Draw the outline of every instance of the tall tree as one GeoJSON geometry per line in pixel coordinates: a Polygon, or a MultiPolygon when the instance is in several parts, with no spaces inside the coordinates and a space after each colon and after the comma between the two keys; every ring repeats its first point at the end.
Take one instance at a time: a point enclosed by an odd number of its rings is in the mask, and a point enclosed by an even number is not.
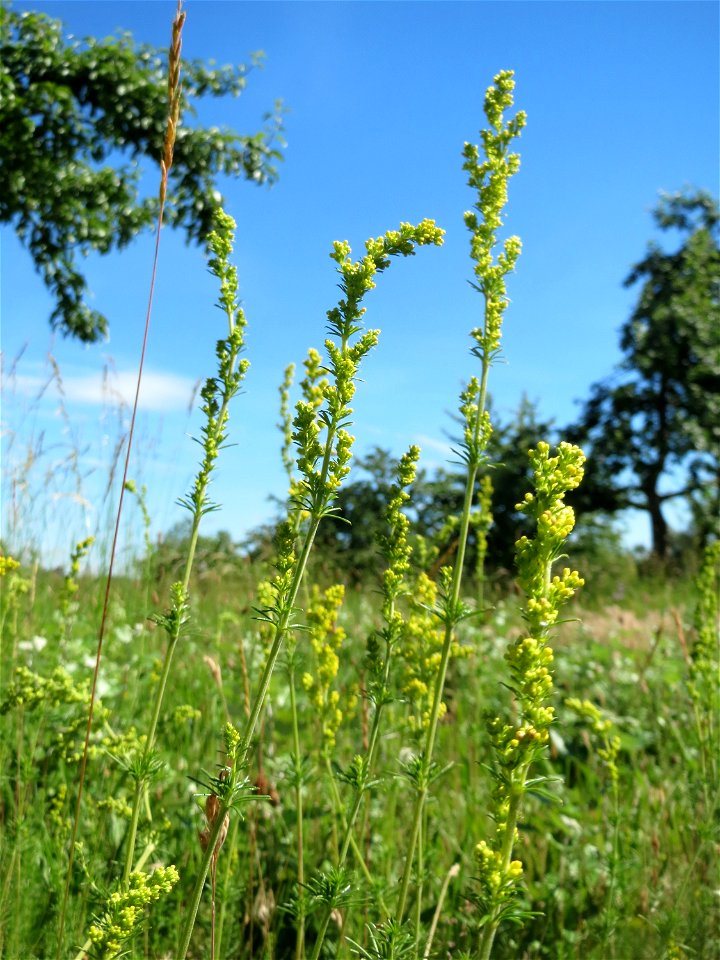
{"type": "MultiPolygon", "coordinates": [[[[3,186],[0,195],[0,222],[12,224],[57,302],[50,319],[53,326],[84,341],[95,341],[107,331],[107,319],[85,304],[86,282],[76,263],[76,256],[94,250],[104,254],[127,245],[137,234],[155,222],[158,204],[156,196],[140,196],[141,160],[148,157],[157,164],[162,148],[167,112],[167,69],[163,52],[148,45],[136,46],[130,33],[104,39],[65,40],[61,22],[37,12],[18,13],[0,4],[0,166],[3,186]]],[[[266,128],[250,136],[232,130],[185,124],[178,130],[165,220],[185,231],[188,241],[198,241],[209,233],[214,209],[223,202],[215,184],[219,174],[243,177],[256,183],[274,182],[282,141],[281,107],[277,103],[274,112],[265,116],[266,128]]],[[[197,60],[183,64],[183,108],[193,114],[193,102],[205,96],[239,95],[245,87],[250,66],[213,68],[197,60]]]]}
{"type": "Polygon", "coordinates": [[[604,490],[605,506],[620,508],[632,507],[649,512],[653,553],[663,559],[668,553],[668,526],[662,506],[677,497],[692,497],[693,508],[717,513],[720,505],[717,486],[720,473],[720,252],[718,246],[719,211],[716,201],[704,191],[663,195],[653,214],[656,224],[681,242],[671,253],[652,243],[643,259],[633,267],[624,284],[629,287],[641,283],[637,305],[621,329],[622,360],[612,377],[593,385],[579,424],[571,432],[575,440],[591,445],[587,489],[604,490]]]}

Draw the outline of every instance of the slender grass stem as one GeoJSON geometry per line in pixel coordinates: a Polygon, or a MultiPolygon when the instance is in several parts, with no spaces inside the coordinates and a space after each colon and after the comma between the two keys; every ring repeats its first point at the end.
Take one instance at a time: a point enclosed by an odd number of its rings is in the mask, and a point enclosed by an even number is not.
{"type": "Polygon", "coordinates": [[[445,877],[440,891],[428,934],[423,954],[423,960],[429,960],[435,935],[451,879],[457,875],[459,871],[459,863],[454,863],[448,871],[445,877]]]}
{"type": "MultiPolygon", "coordinates": [[[[161,714],[173,659],[182,628],[182,619],[178,617],[168,641],[149,725],[147,731],[142,757],[142,768],[145,768],[155,746],[157,730],[161,714]]],[[[196,503],[182,581],[182,595],[186,597],[193,568],[203,510],[210,478],[208,474],[203,477],[198,487],[195,499],[196,503]]],[[[123,880],[126,884],[133,869],[134,852],[139,822],[140,806],[147,787],[145,779],[137,776],[133,797],[131,818],[127,838],[123,880]]],[[[230,397],[226,395],[220,408],[220,414],[217,419],[216,440],[226,420],[230,397]]],[[[230,366],[231,375],[235,372],[238,360],[235,355],[230,366]]]]}
{"type": "Polygon", "coordinates": [[[296,918],[296,931],[295,960],[302,960],[304,952],[305,922],[305,913],[304,890],[305,883],[304,860],[303,790],[297,700],[296,696],[294,663],[291,663],[289,671],[289,684],[293,745],[295,764],[296,837],[297,857],[298,911],[296,918]]]}

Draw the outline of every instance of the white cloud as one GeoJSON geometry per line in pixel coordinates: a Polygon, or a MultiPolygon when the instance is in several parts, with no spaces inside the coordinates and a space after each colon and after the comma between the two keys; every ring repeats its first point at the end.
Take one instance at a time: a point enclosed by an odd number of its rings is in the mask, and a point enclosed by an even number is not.
{"type": "Polygon", "coordinates": [[[444,457],[450,460],[457,460],[457,455],[453,453],[452,447],[449,442],[435,439],[426,435],[419,434],[416,438],[416,442],[423,452],[429,450],[439,453],[444,457]]]}
{"type": "MultiPolygon", "coordinates": [[[[62,375],[62,391],[67,402],[94,406],[123,404],[129,407],[133,404],[136,387],[137,373],[132,371],[110,371],[105,377],[102,372],[83,374],[62,375]]],[[[189,378],[170,373],[165,373],[146,369],[143,374],[138,408],[146,411],[167,413],[187,409],[196,385],[189,378]]],[[[47,383],[48,378],[30,375],[16,374],[9,385],[13,392],[31,398],[36,397],[47,383]]],[[[57,388],[53,385],[49,388],[55,393],[57,388]]]]}

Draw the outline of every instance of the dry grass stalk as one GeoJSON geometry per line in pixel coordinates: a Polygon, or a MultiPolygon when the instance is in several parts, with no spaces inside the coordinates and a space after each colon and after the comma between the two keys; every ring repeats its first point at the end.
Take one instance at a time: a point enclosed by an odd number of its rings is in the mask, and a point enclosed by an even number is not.
{"type": "MultiPolygon", "coordinates": [[[[186,16],[181,10],[182,0],[178,0],[176,15],[173,23],[169,62],[168,92],[170,103],[161,167],[160,201],[150,286],[136,385],[118,504],[116,515],[99,629],[85,737],[80,765],[75,810],[69,846],[68,862],[58,928],[57,952],[56,957],[60,960],[63,951],[66,915],[74,858],[75,846],[78,834],[89,749],[89,740],[92,727],[98,680],[118,538],[136,419],[151,317],[168,174],[172,160],[180,109],[180,96],[181,38],[186,16]]],[[[128,865],[132,859],[130,855],[128,865]]]]}
{"type": "Polygon", "coordinates": [[[163,148],[163,155],[160,162],[162,174],[160,188],[160,203],[162,208],[165,202],[169,170],[172,166],[178,121],[180,112],[181,84],[180,76],[182,39],[182,31],[187,14],[181,10],[182,0],[178,0],[178,5],[172,28],[172,39],[169,54],[168,81],[168,96],[169,110],[163,148]]]}

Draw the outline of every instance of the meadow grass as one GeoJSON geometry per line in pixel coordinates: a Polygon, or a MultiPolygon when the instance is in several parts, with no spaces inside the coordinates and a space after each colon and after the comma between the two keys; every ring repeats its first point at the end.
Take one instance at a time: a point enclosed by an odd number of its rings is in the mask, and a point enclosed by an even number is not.
{"type": "MultiPolygon", "coordinates": [[[[527,909],[538,913],[519,927],[500,927],[492,954],[499,957],[709,957],[718,949],[714,775],[703,769],[702,739],[696,732],[690,668],[668,609],[649,612],[642,643],[619,624],[564,624],[556,643],[558,719],[543,766],[559,801],[530,796],[520,838],[527,909]],[[565,703],[571,698],[598,705],[620,739],[617,756],[618,788],[614,794],[602,735],[565,703]],[[665,626],[654,654],[656,622],[665,613],[665,626]]],[[[53,922],[61,893],[77,760],[87,700],[87,658],[92,656],[97,613],[90,600],[102,587],[95,577],[78,578],[78,610],[70,646],[58,654],[58,611],[63,579],[40,571],[32,609],[18,596],[20,630],[13,627],[12,588],[4,591],[2,746],[2,910],[3,956],[46,957],[56,952],[53,922]],[[20,681],[6,658],[14,643],[16,663],[30,670],[19,705],[11,696],[20,681]],[[69,669],[70,680],[52,677],[60,661],[69,669]]],[[[217,759],[217,732],[230,712],[242,718],[248,693],[244,675],[257,676],[265,648],[260,625],[226,613],[252,601],[256,583],[246,573],[212,583],[204,578],[161,727],[163,774],[153,785],[154,817],[142,840],[156,844],[146,866],[174,863],[185,876],[195,873],[201,850],[196,836],[203,825],[194,779],[217,759]]],[[[448,678],[446,719],[439,727],[438,757],[448,765],[429,810],[425,841],[425,900],[420,919],[426,935],[450,868],[460,865],[449,883],[433,942],[433,956],[474,956],[478,917],[471,900],[475,843],[488,832],[491,781],[484,769],[489,747],[481,713],[502,710],[506,693],[500,684],[506,639],[523,628],[513,597],[496,600],[486,625],[464,624],[463,641],[473,653],[454,662],[448,678]]],[[[297,923],[291,906],[297,894],[296,767],[292,706],[284,672],[273,683],[255,755],[259,793],[272,798],[250,808],[231,828],[216,875],[216,938],[219,957],[294,957],[297,923]]],[[[82,824],[82,855],[74,869],[68,942],[78,948],[116,881],[128,822],[131,780],[121,764],[156,688],[159,674],[159,630],[145,619],[140,580],[117,579],[101,693],[107,715],[93,737],[90,779],[82,824]]],[[[361,844],[382,895],[390,897],[398,881],[398,846],[405,838],[412,799],[399,762],[413,742],[402,701],[387,705],[388,723],[380,742],[375,787],[362,816],[361,844]]],[[[366,638],[383,623],[377,593],[349,592],[338,621],[348,633],[336,680],[344,709],[333,752],[338,766],[346,769],[368,732],[366,701],[355,695],[366,662],[366,638]]],[[[299,684],[300,718],[304,733],[302,788],[307,875],[333,857],[338,821],[322,756],[319,717],[299,684]]],[[[158,902],[130,948],[133,956],[173,956],[185,899],[179,890],[158,902]]],[[[354,877],[355,904],[331,920],[334,939],[344,921],[347,937],[368,945],[364,921],[378,922],[377,892],[354,877]]],[[[191,956],[209,956],[210,899],[201,905],[191,956]]],[[[696,599],[688,585],[685,604],[677,611],[687,638],[692,638],[696,599]]],[[[307,946],[314,944],[317,910],[305,917],[307,946]]],[[[349,802],[353,795],[342,781],[338,786],[349,802]]]]}
{"type": "MultiPolygon", "coordinates": [[[[378,549],[376,578],[359,588],[322,580],[313,542],[352,466],[351,406],[364,356],[378,346],[379,332],[365,328],[365,299],[393,261],[442,244],[443,232],[430,219],[373,237],[357,261],[344,241],[331,248],[343,296],[328,312],[324,354],[310,350],[292,407],[293,368],[281,387],[282,454],[290,490],[270,563],[195,566],[211,476],[226,439],[247,361],[241,356],[246,318],[238,302],[232,219],[220,211],[207,251],[228,328],[217,342],[217,369],[201,389],[203,419],[199,473],[182,503],[190,515],[189,535],[175,571],[162,567],[148,538],[134,572],[115,576],[106,602],[102,580],[82,572],[91,543],[80,539],[63,575],[2,556],[0,735],[0,953],[8,957],[395,958],[448,957],[649,958],[710,957],[720,949],[717,915],[718,713],[718,548],[709,547],[698,582],[653,621],[635,616],[632,643],[623,618],[577,622],[579,574],[560,562],[575,518],[563,497],[582,480],[583,454],[567,443],[552,451],[540,436],[530,455],[535,481],[519,508],[534,520],[534,534],[517,542],[518,592],[494,596],[478,566],[469,577],[463,557],[470,529],[486,530],[491,507],[486,448],[492,428],[486,405],[489,373],[500,352],[507,280],[521,252],[518,238],[499,239],[509,181],[520,165],[510,148],[525,124],[524,114],[506,115],[513,105],[514,77],[504,70],[487,90],[481,146],[466,144],[462,157],[476,205],[465,217],[482,320],[471,333],[473,372],[458,401],[463,433],[457,452],[465,474],[465,504],[456,518],[457,549],[439,565],[431,543],[418,550],[409,516],[419,451],[412,446],[399,461],[378,549]]],[[[179,121],[179,21],[170,80],[170,137],[179,121]]],[[[124,478],[123,491],[136,497],[148,530],[143,489],[124,478]]],[[[163,153],[163,191],[172,151],[163,153]]]]}

